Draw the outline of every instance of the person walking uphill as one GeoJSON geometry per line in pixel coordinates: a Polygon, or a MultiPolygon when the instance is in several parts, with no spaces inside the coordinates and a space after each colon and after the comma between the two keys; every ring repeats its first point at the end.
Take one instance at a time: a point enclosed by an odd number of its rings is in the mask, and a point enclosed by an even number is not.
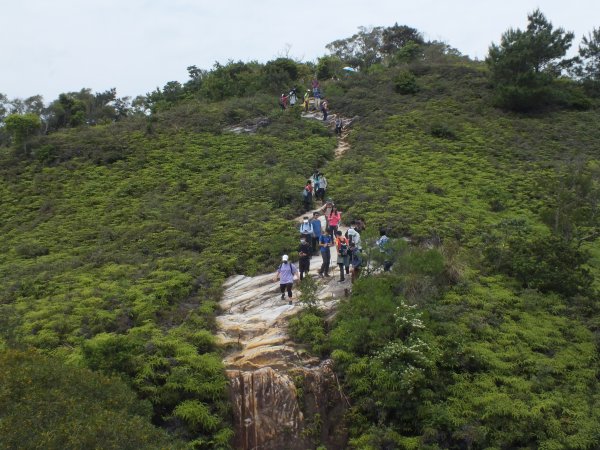
{"type": "Polygon", "coordinates": [[[344,273],[349,274],[350,257],[349,254],[349,243],[347,238],[343,236],[343,232],[338,230],[336,233],[336,237],[335,241],[337,252],[337,263],[339,267],[340,275],[339,283],[345,281],[344,273]]]}
{"type": "Polygon", "coordinates": [[[333,244],[332,237],[328,234],[322,234],[320,238],[319,243],[322,259],[322,265],[319,271],[319,275],[321,276],[329,277],[329,269],[331,258],[331,253],[330,248],[333,244]]]}
{"type": "Polygon", "coordinates": [[[328,115],[328,104],[327,100],[323,99],[321,103],[321,110],[323,114],[323,121],[327,121],[328,115]]]}
{"type": "Polygon", "coordinates": [[[304,188],[303,193],[303,202],[305,210],[305,211],[309,211],[311,209],[312,205],[313,189],[312,182],[311,180],[307,180],[307,182],[304,188]]]}
{"type": "Polygon", "coordinates": [[[310,91],[308,90],[307,90],[304,95],[304,99],[303,103],[304,107],[304,111],[307,113],[309,110],[310,95],[310,91]]]}
{"type": "Polygon", "coordinates": [[[302,237],[300,241],[300,245],[298,249],[299,259],[299,271],[300,281],[302,281],[305,274],[308,275],[310,268],[310,262],[312,251],[312,247],[305,237],[302,237]]]}
{"type": "Polygon", "coordinates": [[[313,234],[314,232],[312,224],[309,221],[309,217],[305,216],[302,223],[299,228],[299,232],[300,232],[302,238],[303,238],[307,241],[309,245],[312,245],[313,234]]]}
{"type": "Polygon", "coordinates": [[[338,211],[336,206],[334,205],[328,217],[328,231],[332,238],[334,237],[341,219],[341,212],[338,211]]]}
{"type": "Polygon", "coordinates": [[[309,222],[312,227],[312,252],[314,255],[317,251],[317,246],[320,241],[320,237],[322,233],[322,226],[321,222],[319,218],[319,212],[314,212],[312,217],[309,222]]]}
{"type": "Polygon", "coordinates": [[[294,264],[288,261],[288,255],[282,255],[282,262],[277,271],[276,275],[280,282],[281,300],[285,300],[285,293],[287,289],[289,303],[291,306],[292,302],[292,287],[298,271],[294,264]]]}

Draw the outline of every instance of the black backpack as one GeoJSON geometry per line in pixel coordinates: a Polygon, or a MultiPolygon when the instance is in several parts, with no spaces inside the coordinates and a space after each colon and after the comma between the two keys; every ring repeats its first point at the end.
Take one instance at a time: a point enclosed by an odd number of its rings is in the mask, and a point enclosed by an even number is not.
{"type": "Polygon", "coordinates": [[[340,255],[343,256],[347,256],[348,252],[348,243],[347,241],[343,243],[340,243],[339,252],[340,255]]]}

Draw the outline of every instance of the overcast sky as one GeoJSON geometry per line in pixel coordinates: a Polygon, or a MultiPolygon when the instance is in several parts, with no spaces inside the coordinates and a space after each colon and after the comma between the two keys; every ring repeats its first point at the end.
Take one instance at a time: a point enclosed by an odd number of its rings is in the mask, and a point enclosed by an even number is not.
{"type": "Polygon", "coordinates": [[[193,65],[209,70],[215,61],[226,63],[227,59],[265,62],[289,52],[291,57],[310,62],[326,53],[325,45],[334,40],[351,36],[359,26],[390,26],[396,23],[415,27],[429,39],[443,40],[470,57],[484,59],[490,42],[498,42],[502,33],[511,27],[525,28],[527,13],[538,7],[553,24],[575,32],[574,49],[583,35],[600,26],[600,0],[328,0],[324,1],[252,0],[4,0],[0,9],[0,92],[11,98],[42,94],[46,102],[56,99],[60,93],[89,88],[96,92],[116,87],[118,96],[134,96],[147,93],[171,80],[187,81],[187,67],[193,65]]]}

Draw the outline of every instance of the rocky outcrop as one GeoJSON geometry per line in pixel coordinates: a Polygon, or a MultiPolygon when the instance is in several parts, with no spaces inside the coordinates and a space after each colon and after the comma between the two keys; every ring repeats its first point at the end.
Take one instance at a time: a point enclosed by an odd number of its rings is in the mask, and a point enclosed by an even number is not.
{"type": "Polygon", "coordinates": [[[303,450],[322,445],[329,449],[344,448],[346,438],[345,431],[340,425],[344,410],[343,396],[337,389],[337,382],[328,360],[318,367],[311,369],[299,368],[283,373],[270,367],[266,367],[252,371],[227,371],[231,387],[231,398],[234,410],[236,434],[233,448],[240,449],[272,449],[303,450]]]}

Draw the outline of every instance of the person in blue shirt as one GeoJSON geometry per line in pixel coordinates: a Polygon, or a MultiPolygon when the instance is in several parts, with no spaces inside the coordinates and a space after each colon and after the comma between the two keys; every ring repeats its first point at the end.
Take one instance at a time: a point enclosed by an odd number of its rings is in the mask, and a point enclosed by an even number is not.
{"type": "Polygon", "coordinates": [[[320,241],[320,237],[322,233],[322,226],[321,222],[319,218],[319,213],[314,211],[312,219],[309,222],[312,227],[312,246],[313,254],[317,254],[317,246],[320,241]]]}
{"type": "Polygon", "coordinates": [[[329,269],[331,257],[331,253],[330,249],[333,244],[332,236],[326,233],[325,234],[321,234],[319,242],[320,249],[323,262],[321,267],[318,273],[322,278],[322,276],[329,277],[329,269]]]}
{"type": "Polygon", "coordinates": [[[389,238],[386,234],[386,230],[381,228],[380,233],[380,238],[376,242],[376,244],[379,248],[380,252],[384,254],[384,271],[390,271],[390,269],[393,264],[390,253],[391,253],[391,249],[389,247],[389,238]]]}

